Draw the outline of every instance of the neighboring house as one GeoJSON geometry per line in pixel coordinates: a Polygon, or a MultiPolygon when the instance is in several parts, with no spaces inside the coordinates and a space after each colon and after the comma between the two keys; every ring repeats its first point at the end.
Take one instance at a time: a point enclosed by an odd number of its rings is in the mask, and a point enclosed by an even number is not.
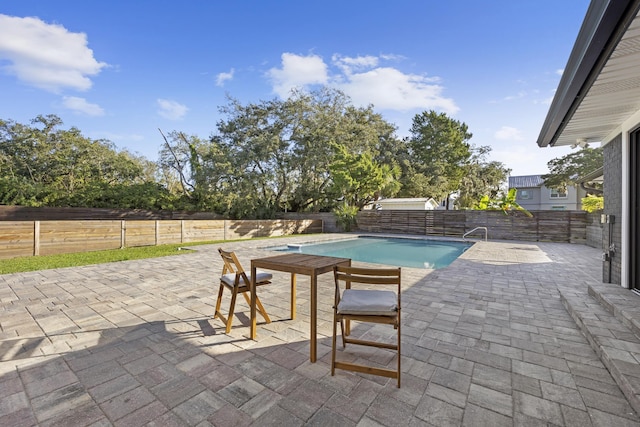
{"type": "Polygon", "coordinates": [[[516,200],[518,204],[529,211],[542,210],[581,210],[581,198],[584,197],[583,191],[573,186],[568,186],[566,192],[559,191],[545,187],[541,175],[528,175],[526,176],[513,176],[509,177],[509,189],[516,188],[517,192],[516,200]]]}
{"type": "Polygon", "coordinates": [[[590,5],[537,141],[540,147],[568,145],[572,146],[598,142],[603,146],[603,177],[604,213],[602,217],[603,226],[603,281],[618,284],[628,289],[640,290],[640,16],[640,0],[620,1],[594,1],[590,5]]]}
{"type": "Polygon", "coordinates": [[[382,199],[374,202],[380,210],[436,210],[440,205],[432,198],[388,198],[386,199],[382,199]]]}

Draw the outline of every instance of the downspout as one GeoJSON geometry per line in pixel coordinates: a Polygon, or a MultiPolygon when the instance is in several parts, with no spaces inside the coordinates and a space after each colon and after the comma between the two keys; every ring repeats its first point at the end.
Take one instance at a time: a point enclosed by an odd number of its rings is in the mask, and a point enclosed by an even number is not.
{"type": "Polygon", "coordinates": [[[613,263],[611,257],[612,259],[612,254],[610,253],[612,234],[612,228],[613,224],[609,222],[608,233],[608,245],[609,250],[608,255],[609,260],[608,265],[608,282],[606,283],[611,283],[612,269],[612,265],[613,263]]]}

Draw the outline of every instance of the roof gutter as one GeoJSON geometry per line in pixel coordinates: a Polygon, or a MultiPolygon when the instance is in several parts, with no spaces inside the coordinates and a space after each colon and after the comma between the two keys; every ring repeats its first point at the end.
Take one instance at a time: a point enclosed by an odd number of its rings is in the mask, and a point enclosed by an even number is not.
{"type": "Polygon", "coordinates": [[[593,187],[586,184],[594,180],[603,177],[604,169],[605,168],[601,167],[577,179],[577,181],[582,189],[586,191],[588,194],[601,195],[604,193],[603,188],[593,187]]]}
{"type": "Polygon", "coordinates": [[[640,9],[640,0],[593,0],[590,4],[551,105],[537,141],[539,147],[553,146],[579,106],[600,73],[607,61],[640,9]]]}
{"type": "Polygon", "coordinates": [[[596,178],[600,178],[603,177],[604,172],[604,168],[600,167],[585,175],[577,179],[577,182],[589,182],[595,180],[596,178]]]}

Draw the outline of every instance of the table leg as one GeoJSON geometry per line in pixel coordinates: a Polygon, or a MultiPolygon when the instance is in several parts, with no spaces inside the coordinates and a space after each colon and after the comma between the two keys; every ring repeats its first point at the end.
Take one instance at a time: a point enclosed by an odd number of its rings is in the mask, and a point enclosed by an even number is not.
{"type": "Polygon", "coordinates": [[[251,296],[250,313],[250,339],[255,340],[257,335],[257,331],[256,316],[257,316],[256,309],[256,268],[252,261],[251,270],[251,277],[250,292],[251,296]]]}
{"type": "Polygon", "coordinates": [[[295,319],[296,315],[296,275],[295,273],[291,273],[291,320],[295,319]]]}
{"type": "Polygon", "coordinates": [[[316,363],[317,351],[317,274],[313,273],[315,274],[311,274],[311,311],[310,315],[311,319],[310,324],[310,360],[312,363],[316,363]]]}

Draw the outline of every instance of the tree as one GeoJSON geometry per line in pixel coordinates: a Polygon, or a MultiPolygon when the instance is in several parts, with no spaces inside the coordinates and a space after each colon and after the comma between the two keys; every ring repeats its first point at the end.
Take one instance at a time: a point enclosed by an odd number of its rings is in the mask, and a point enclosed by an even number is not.
{"type": "Polygon", "coordinates": [[[237,100],[231,100],[230,104],[220,109],[228,118],[217,123],[218,133],[212,140],[219,142],[233,164],[232,176],[227,179],[234,182],[234,192],[237,196],[234,203],[235,216],[266,218],[272,217],[276,212],[285,208],[285,197],[292,189],[292,181],[296,174],[295,163],[300,119],[307,111],[295,100],[282,101],[276,99],[256,104],[241,105],[237,100]]]}
{"type": "MultiPolygon", "coordinates": [[[[62,122],[56,115],[40,116],[31,121],[31,126],[25,125],[9,120],[0,120],[0,202],[7,204],[15,204],[35,206],[74,206],[93,207],[100,199],[107,188],[118,188],[124,193],[135,186],[153,183],[154,166],[144,158],[135,156],[126,151],[118,151],[110,141],[85,138],[77,128],[61,129],[62,122]]],[[[138,198],[139,203],[131,207],[150,208],[143,203],[149,202],[150,198],[138,198]]]]}
{"type": "Polygon", "coordinates": [[[450,118],[444,113],[437,113],[433,110],[415,115],[410,131],[411,135],[408,140],[409,152],[412,161],[402,184],[409,184],[409,180],[416,180],[422,184],[418,187],[407,185],[405,195],[412,197],[419,197],[430,196],[438,200],[446,198],[448,207],[448,196],[460,188],[461,181],[465,174],[465,167],[468,163],[472,155],[471,147],[468,141],[472,136],[466,124],[450,118]],[[418,195],[416,191],[424,191],[418,195]]]}
{"type": "Polygon", "coordinates": [[[330,167],[334,190],[347,206],[354,206],[360,209],[373,201],[377,200],[381,193],[394,194],[397,190],[398,185],[397,176],[399,172],[399,168],[393,168],[386,164],[378,164],[369,153],[351,154],[341,147],[335,161],[330,167]]]}
{"type": "MultiPolygon", "coordinates": [[[[313,106],[312,114],[306,117],[300,130],[300,149],[298,160],[300,179],[295,182],[295,189],[290,204],[292,210],[330,210],[343,195],[340,191],[336,192],[335,174],[326,173],[337,167],[336,162],[346,162],[346,153],[355,156],[348,161],[354,161],[364,169],[359,170],[359,178],[352,174],[351,179],[377,180],[374,176],[368,177],[367,172],[373,172],[377,166],[385,165],[389,171],[394,169],[396,178],[399,172],[396,168],[399,151],[402,147],[401,143],[395,135],[396,127],[384,120],[380,114],[374,112],[373,106],[361,107],[352,106],[348,97],[340,92],[325,89],[309,95],[313,106]]],[[[398,185],[377,189],[389,196],[396,193],[398,185]]],[[[368,184],[351,181],[351,188],[357,187],[364,189],[368,184]]],[[[362,195],[354,196],[363,200],[369,196],[362,195]]]]}
{"type": "Polygon", "coordinates": [[[158,164],[162,175],[163,183],[171,194],[176,197],[176,206],[182,209],[205,211],[211,211],[222,214],[226,212],[229,205],[226,193],[230,185],[229,180],[233,168],[231,156],[226,152],[224,147],[213,137],[209,142],[194,135],[189,135],[176,131],[169,132],[166,136],[159,130],[165,142],[160,151],[158,164]]]}
{"type": "Polygon", "coordinates": [[[459,196],[456,201],[457,207],[461,209],[476,209],[477,201],[487,194],[491,198],[496,198],[501,190],[501,187],[506,181],[510,171],[503,163],[496,161],[487,161],[486,157],[491,152],[491,148],[487,146],[472,147],[472,156],[469,162],[465,167],[466,171],[460,183],[459,196]]]}
{"type": "Polygon", "coordinates": [[[486,195],[481,198],[476,207],[477,210],[500,210],[507,215],[511,211],[519,211],[530,217],[534,216],[527,210],[518,204],[516,200],[517,193],[517,189],[511,188],[507,193],[497,198],[493,198],[486,195]]]}
{"type": "Polygon", "coordinates": [[[396,127],[383,120],[379,114],[374,113],[372,107],[358,108],[351,105],[348,97],[341,92],[324,88],[310,93],[295,90],[287,100],[276,99],[244,105],[233,99],[219,111],[227,117],[217,123],[217,132],[210,141],[217,144],[233,166],[225,180],[233,183],[226,193],[227,200],[233,200],[228,214],[238,217],[270,217],[279,211],[330,211],[337,205],[342,194],[337,192],[330,169],[335,162],[337,154],[344,151],[354,155],[364,155],[371,164],[380,164],[395,158],[393,150],[399,146],[394,134],[396,127]]]}
{"type": "Polygon", "coordinates": [[[603,150],[601,147],[597,148],[592,148],[586,147],[581,150],[552,160],[548,162],[550,173],[541,176],[546,187],[564,191],[566,191],[567,187],[572,185],[576,185],[579,178],[603,166],[603,150]]]}

